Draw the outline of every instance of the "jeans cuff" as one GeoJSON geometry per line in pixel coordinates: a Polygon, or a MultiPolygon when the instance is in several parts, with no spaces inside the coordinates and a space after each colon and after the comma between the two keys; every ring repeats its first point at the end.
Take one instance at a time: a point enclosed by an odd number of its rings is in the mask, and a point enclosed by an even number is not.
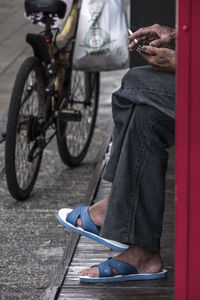
{"type": "Polygon", "coordinates": [[[109,173],[110,172],[107,172],[106,168],[105,168],[102,173],[101,176],[102,179],[104,180],[112,183],[114,179],[114,175],[109,173]]]}
{"type": "Polygon", "coordinates": [[[101,233],[100,231],[100,236],[104,238],[109,239],[122,243],[127,244],[129,245],[134,244],[143,248],[149,251],[154,252],[160,252],[160,243],[145,243],[145,242],[138,239],[125,239],[121,236],[115,233],[111,232],[102,231],[101,233]]]}

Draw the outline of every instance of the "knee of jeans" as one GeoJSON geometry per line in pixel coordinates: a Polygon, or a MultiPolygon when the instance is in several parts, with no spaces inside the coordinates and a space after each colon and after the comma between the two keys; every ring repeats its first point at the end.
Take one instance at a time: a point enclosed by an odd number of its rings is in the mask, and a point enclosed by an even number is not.
{"type": "Polygon", "coordinates": [[[163,116],[163,113],[158,110],[155,108],[149,105],[141,104],[139,104],[135,106],[134,112],[135,118],[135,122],[141,125],[142,124],[143,126],[148,125],[148,124],[153,122],[157,119],[158,119],[163,116]]]}
{"type": "Polygon", "coordinates": [[[129,108],[128,109],[132,107],[134,103],[130,101],[125,99],[125,98],[121,96],[121,94],[120,90],[117,91],[112,94],[112,109],[115,110],[120,111],[120,110],[125,108],[125,109],[129,108]]]}
{"type": "Polygon", "coordinates": [[[128,83],[129,81],[134,82],[135,73],[136,73],[134,68],[130,69],[123,77],[121,83],[122,81],[122,87],[128,83]]]}
{"type": "Polygon", "coordinates": [[[136,67],[132,68],[123,76],[122,81],[122,87],[130,87],[134,88],[134,86],[140,84],[140,86],[141,86],[144,80],[144,74],[143,67],[136,67]]]}

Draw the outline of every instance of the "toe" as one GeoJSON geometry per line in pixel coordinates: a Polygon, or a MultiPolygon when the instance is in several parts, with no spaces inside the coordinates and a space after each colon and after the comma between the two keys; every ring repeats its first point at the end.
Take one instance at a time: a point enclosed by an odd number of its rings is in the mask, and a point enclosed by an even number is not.
{"type": "Polygon", "coordinates": [[[77,220],[77,224],[79,227],[83,227],[82,226],[81,218],[78,218],[77,220]]]}
{"type": "MultiPolygon", "coordinates": [[[[81,218],[78,218],[77,220],[77,224],[79,227],[83,227],[82,226],[81,218]]],[[[67,213],[66,217],[66,219],[68,215],[67,213]]]]}
{"type": "Polygon", "coordinates": [[[91,267],[93,268],[86,269],[79,272],[79,276],[83,276],[94,277],[99,277],[99,269],[96,267],[91,267]]]}

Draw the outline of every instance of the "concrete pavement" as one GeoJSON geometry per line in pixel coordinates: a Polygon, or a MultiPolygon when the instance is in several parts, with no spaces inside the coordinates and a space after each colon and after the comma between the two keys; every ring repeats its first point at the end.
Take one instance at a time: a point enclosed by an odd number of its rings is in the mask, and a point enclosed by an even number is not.
{"type": "MultiPolygon", "coordinates": [[[[5,178],[0,181],[0,253],[0,299],[10,300],[17,299],[38,299],[53,277],[54,272],[69,238],[69,232],[59,225],[55,217],[58,209],[66,206],[73,207],[82,201],[84,193],[86,192],[93,168],[93,163],[104,136],[111,113],[110,103],[111,99],[111,93],[119,87],[121,78],[125,71],[119,71],[115,72],[102,73],[100,105],[96,129],[91,147],[84,162],[80,167],[73,169],[67,167],[62,164],[58,154],[55,140],[45,151],[44,156],[39,177],[32,196],[26,202],[18,202],[11,198],[7,190],[5,178]]],[[[23,18],[23,0],[13,1],[1,0],[0,7],[0,80],[1,84],[0,95],[0,121],[5,117],[8,107],[11,91],[17,71],[23,60],[32,52],[25,42],[25,36],[27,32],[34,32],[41,29],[23,18]]],[[[4,145],[0,143],[0,169],[4,163],[4,145]]]]}

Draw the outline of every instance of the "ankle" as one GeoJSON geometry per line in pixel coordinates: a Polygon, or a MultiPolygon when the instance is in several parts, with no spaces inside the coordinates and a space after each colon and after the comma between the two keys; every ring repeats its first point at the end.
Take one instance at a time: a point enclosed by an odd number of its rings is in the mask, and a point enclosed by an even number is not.
{"type": "Polygon", "coordinates": [[[96,225],[100,227],[102,227],[106,212],[107,207],[106,205],[102,203],[103,204],[99,203],[94,204],[96,205],[90,207],[89,212],[89,214],[91,218],[96,225]]]}
{"type": "Polygon", "coordinates": [[[107,198],[104,199],[99,201],[94,204],[89,208],[89,212],[91,217],[94,216],[98,215],[102,216],[102,213],[104,216],[107,209],[108,203],[108,202],[107,198]]]}
{"type": "Polygon", "coordinates": [[[155,273],[161,271],[163,267],[163,264],[162,259],[159,253],[149,251],[143,248],[136,245],[133,245],[128,248],[124,253],[117,256],[116,258],[123,261],[128,263],[135,267],[140,273],[155,273]]]}
{"type": "Polygon", "coordinates": [[[141,264],[141,268],[144,273],[155,273],[161,271],[163,268],[163,262],[161,257],[159,253],[152,253],[152,254],[145,258],[143,262],[143,264],[141,264]]]}

